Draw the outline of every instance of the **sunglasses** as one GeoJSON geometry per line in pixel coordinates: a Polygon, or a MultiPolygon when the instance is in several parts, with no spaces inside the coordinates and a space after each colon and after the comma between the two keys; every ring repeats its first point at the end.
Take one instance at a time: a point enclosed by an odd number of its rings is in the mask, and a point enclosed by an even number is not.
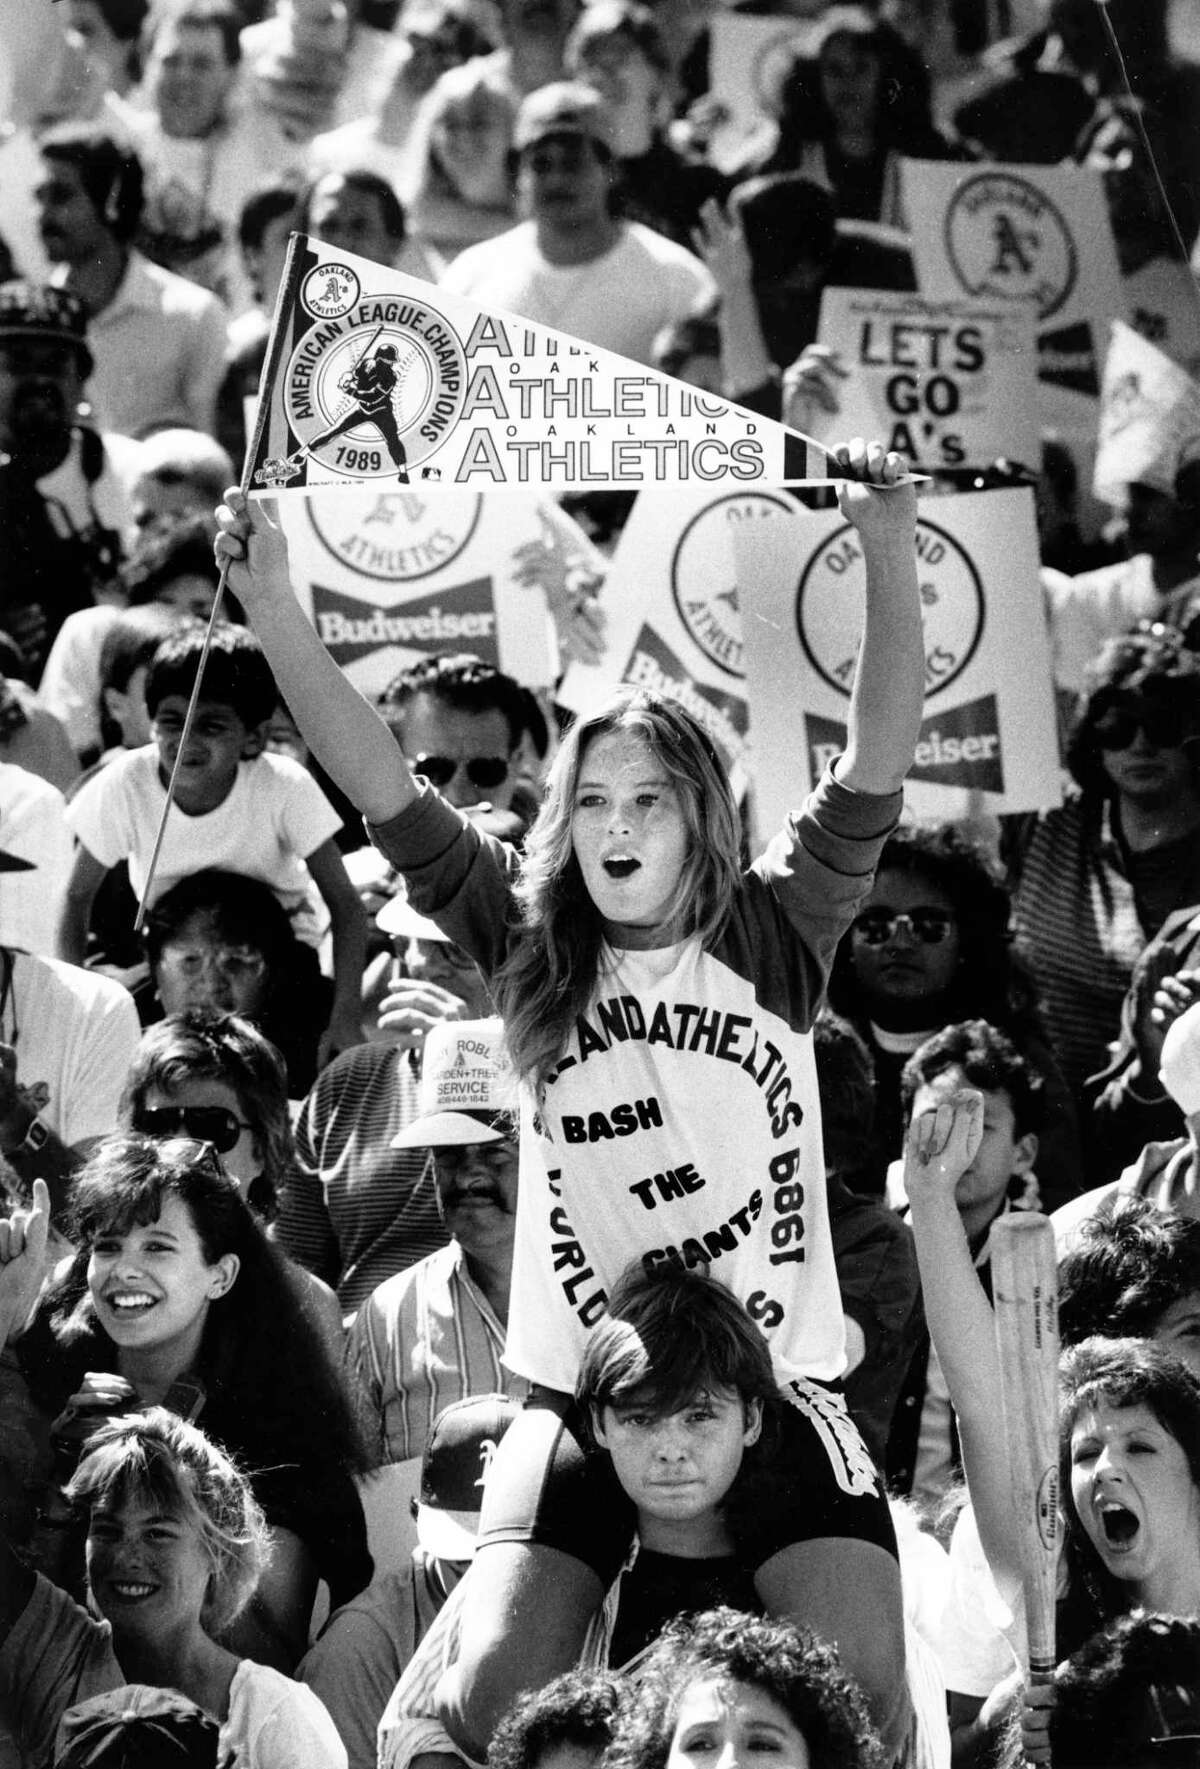
{"type": "Polygon", "coordinates": [[[948,911],[919,908],[910,913],[873,909],[865,911],[852,922],[852,931],[866,946],[879,947],[893,939],[903,923],[909,937],[924,945],[939,945],[945,941],[955,926],[955,916],[948,911]]]}
{"type": "Polygon", "coordinates": [[[254,1128],[246,1121],[239,1119],[231,1109],[217,1106],[182,1106],[151,1109],[145,1107],[133,1115],[133,1129],[159,1141],[183,1137],[208,1145],[219,1154],[229,1153],[236,1146],[242,1131],[254,1128]]]}
{"type": "Polygon", "coordinates": [[[241,984],[259,981],[267,971],[267,961],[262,953],[250,948],[213,947],[187,948],[168,943],[163,946],[160,959],[161,967],[188,981],[197,981],[211,969],[228,982],[241,984]]]}
{"type": "Polygon", "coordinates": [[[1196,720],[1181,708],[1169,705],[1133,702],[1109,708],[1095,723],[1092,731],[1101,749],[1116,750],[1128,748],[1133,744],[1137,732],[1141,730],[1149,744],[1156,748],[1180,748],[1188,739],[1196,736],[1196,720]]]}
{"type": "Polygon", "coordinates": [[[508,777],[510,765],[506,758],[483,756],[476,756],[464,760],[432,754],[421,754],[409,762],[414,774],[427,780],[438,789],[445,788],[460,769],[464,770],[471,784],[481,790],[491,790],[501,785],[508,777]]]}

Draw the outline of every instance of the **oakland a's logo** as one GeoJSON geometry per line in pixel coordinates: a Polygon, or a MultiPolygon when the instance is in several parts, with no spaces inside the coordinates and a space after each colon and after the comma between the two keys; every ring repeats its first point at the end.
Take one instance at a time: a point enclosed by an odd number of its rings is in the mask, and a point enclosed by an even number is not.
{"type": "Polygon", "coordinates": [[[742,655],[743,646],[738,587],[735,580],[733,531],[767,517],[793,514],[795,506],[782,495],[755,492],[733,494],[715,501],[696,514],[681,534],[671,564],[671,588],[680,619],[707,658],[726,674],[741,679],[744,674],[742,655]]]}
{"type": "MultiPolygon", "coordinates": [[[[834,530],[810,557],[801,574],[796,596],[796,619],[799,638],[809,662],[827,684],[848,699],[851,692],[865,609],[865,567],[857,536],[849,524],[834,530]]],[[[954,536],[923,518],[917,524],[916,544],[926,656],[925,691],[928,698],[945,689],[963,673],[983,636],[985,609],[982,582],[973,560],[954,536]]]]}
{"type": "Polygon", "coordinates": [[[1057,208],[1032,181],[1007,173],[983,173],[967,179],[957,190],[947,210],[944,227],[946,249],[955,274],[966,293],[1010,300],[1034,300],[1039,320],[1045,320],[1061,308],[1074,288],[1077,276],[1077,252],[1068,224],[1057,208]]]}
{"type": "Polygon", "coordinates": [[[464,404],[467,375],[463,346],[450,322],[424,302],[395,296],[367,297],[357,300],[343,315],[317,321],[297,343],[284,374],[284,413],[299,443],[287,460],[298,478],[310,456],[335,475],[358,482],[375,480],[407,484],[413,469],[435,454],[458,420],[464,404]]]}
{"type": "Polygon", "coordinates": [[[308,313],[318,319],[341,318],[359,299],[361,288],[358,276],[349,266],[339,262],[328,262],[319,265],[305,277],[300,294],[301,303],[308,313]]]}

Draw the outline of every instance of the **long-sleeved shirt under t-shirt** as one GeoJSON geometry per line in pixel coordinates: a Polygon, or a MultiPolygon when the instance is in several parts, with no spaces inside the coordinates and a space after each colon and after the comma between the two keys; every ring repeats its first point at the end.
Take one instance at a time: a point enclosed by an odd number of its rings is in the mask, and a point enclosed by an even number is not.
{"type": "MultiPolygon", "coordinates": [[[[608,1288],[629,1262],[705,1264],[736,1294],[768,1337],[781,1386],[795,1378],[836,1379],[844,1365],[844,1328],[828,1221],[819,1111],[810,1032],[838,940],[870,887],[878,854],[899,810],[900,797],[856,794],[829,774],[743,876],[724,929],[705,945],[696,936],[654,951],[603,949],[599,978],[539,1102],[524,1089],[515,1254],[505,1362],[531,1381],[569,1392],[588,1331],[603,1310],[608,1288]]],[[[427,791],[373,838],[405,876],[411,900],[491,973],[511,938],[510,893],[519,857],[427,791]]]]}

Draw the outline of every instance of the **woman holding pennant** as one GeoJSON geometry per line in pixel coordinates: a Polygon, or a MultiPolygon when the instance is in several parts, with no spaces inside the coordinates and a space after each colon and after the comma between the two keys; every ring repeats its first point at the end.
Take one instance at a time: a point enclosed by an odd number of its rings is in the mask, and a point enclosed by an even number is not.
{"type": "Polygon", "coordinates": [[[490,980],[523,1089],[520,1187],[506,1361],[535,1385],[534,1398],[505,1439],[490,1477],[460,1661],[439,1692],[449,1732],[478,1756],[512,1697],[574,1664],[590,1621],[631,1546],[631,1510],[585,1456],[569,1398],[586,1332],[603,1310],[607,1286],[631,1259],[712,1266],[768,1336],[781,1393],[776,1430],[790,1498],[746,1546],[765,1609],[806,1623],[837,1644],[893,1747],[907,1724],[900,1586],[891,1521],[875,1469],[847,1414],[839,1383],[845,1349],[825,1198],[818,1106],[810,1034],[837,942],[868,891],[881,844],[895,824],[920,722],[924,661],[914,543],[916,498],[900,457],[859,441],[837,450],[841,505],[867,561],[866,617],[844,752],[754,865],[742,869],[738,815],[723,767],[707,734],[678,703],[648,690],[622,691],[564,739],[523,856],[486,834],[410,770],[388,730],[327,655],[290,591],[285,543],[265,510],[230,492],[216,546],[312,749],[365,815],[376,843],[405,876],[410,900],[474,957],[490,980]]]}

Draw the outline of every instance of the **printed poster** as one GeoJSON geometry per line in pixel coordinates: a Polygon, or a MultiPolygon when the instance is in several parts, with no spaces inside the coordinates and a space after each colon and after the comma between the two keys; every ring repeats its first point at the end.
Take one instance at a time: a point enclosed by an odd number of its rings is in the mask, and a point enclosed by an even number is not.
{"type": "Polygon", "coordinates": [[[599,596],[606,615],[606,653],[598,665],[571,664],[555,697],[570,710],[586,717],[619,683],[637,684],[675,695],[697,716],[726,760],[738,792],[746,785],[747,714],[738,568],[732,536],[742,528],[790,519],[797,506],[785,491],[758,489],[714,494],[680,486],[642,495],[635,501],[599,596]]]}
{"type": "MultiPolygon", "coordinates": [[[[1024,488],[925,499],[920,506],[917,543],[926,650],[926,704],[915,760],[905,788],[906,805],[917,814],[931,817],[963,815],[967,797],[994,813],[1046,808],[1062,801],[1049,643],[1040,598],[1033,493],[1024,488]]],[[[789,522],[740,526],[733,534],[740,582],[750,586],[743,610],[743,641],[759,829],[772,831],[845,744],[849,699],[862,624],[864,572],[857,534],[838,512],[800,512],[789,522]]]]}
{"type": "Polygon", "coordinates": [[[820,28],[820,21],[785,15],[756,16],[718,10],[711,20],[709,94],[721,107],[723,115],[709,142],[708,156],[721,172],[733,172],[742,164],[751,145],[772,122],[777,93],[795,58],[811,54],[820,28]]]}
{"type": "Polygon", "coordinates": [[[1047,388],[1090,399],[1097,398],[1110,321],[1126,317],[1126,304],[1100,172],[1077,166],[1002,165],[902,160],[902,189],[921,294],[932,301],[972,297],[1007,306],[1032,302],[1037,315],[1039,367],[1045,417],[1047,388]]]}
{"type": "Polygon", "coordinates": [[[811,408],[806,425],[821,440],[853,436],[877,437],[918,467],[984,466],[1003,456],[1037,469],[1040,461],[1034,308],[1031,302],[1006,305],[972,299],[925,301],[914,295],[830,287],[822,295],[818,341],[837,351],[849,378],[837,382],[841,411],[835,415],[811,408]]]}
{"type": "Polygon", "coordinates": [[[433,482],[470,492],[533,487],[551,492],[677,484],[734,489],[750,484],[805,483],[806,445],[779,425],[622,357],[499,311],[485,311],[463,297],[296,233],[276,314],[264,377],[263,423],[251,447],[251,494],[260,496],[366,483],[380,490],[433,482]]]}
{"type": "Polygon", "coordinates": [[[579,571],[596,570],[600,562],[587,537],[550,501],[539,502],[532,494],[494,501],[466,489],[417,487],[320,489],[303,498],[281,499],[277,508],[289,543],[292,582],[321,639],[356,687],[372,698],[400,671],[424,656],[452,650],[476,654],[534,689],[551,685],[558,672],[558,651],[543,589],[522,567],[530,549],[568,557],[579,571]]]}

